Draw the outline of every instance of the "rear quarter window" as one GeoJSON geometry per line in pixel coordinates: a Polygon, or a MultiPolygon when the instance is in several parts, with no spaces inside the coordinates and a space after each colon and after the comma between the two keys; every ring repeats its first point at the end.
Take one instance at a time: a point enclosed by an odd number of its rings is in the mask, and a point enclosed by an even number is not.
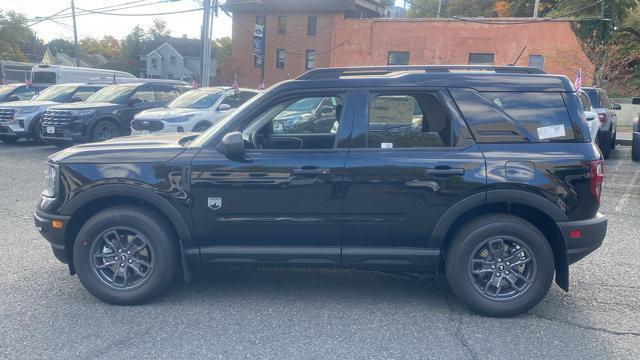
{"type": "Polygon", "coordinates": [[[458,89],[451,92],[478,142],[558,142],[575,140],[575,136],[571,121],[561,92],[479,92],[469,89],[458,89]]]}

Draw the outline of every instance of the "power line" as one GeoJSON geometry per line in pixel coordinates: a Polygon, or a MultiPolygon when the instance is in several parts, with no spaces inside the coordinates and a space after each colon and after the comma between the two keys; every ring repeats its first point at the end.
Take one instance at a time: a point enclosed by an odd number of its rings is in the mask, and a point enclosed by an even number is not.
{"type": "Polygon", "coordinates": [[[519,21],[497,20],[478,20],[470,18],[456,16],[430,9],[426,7],[413,3],[412,1],[406,0],[406,3],[433,14],[439,15],[448,18],[467,22],[483,24],[508,25],[516,25],[523,24],[538,23],[557,19],[574,15],[599,4],[605,0],[599,0],[591,4],[570,12],[551,17],[533,20],[519,21]]]}
{"type": "Polygon", "coordinates": [[[117,16],[157,16],[175,14],[185,13],[189,12],[200,11],[204,8],[197,8],[184,10],[167,12],[153,13],[138,13],[134,14],[120,13],[113,13],[97,11],[77,8],[80,10],[87,11],[94,14],[106,15],[117,16]]]}
{"type": "Polygon", "coordinates": [[[42,22],[50,19],[57,15],[70,9],[70,7],[68,7],[64,9],[57,12],[50,16],[40,19],[38,19],[35,23],[25,26],[27,27],[31,27],[38,24],[42,22]]]}

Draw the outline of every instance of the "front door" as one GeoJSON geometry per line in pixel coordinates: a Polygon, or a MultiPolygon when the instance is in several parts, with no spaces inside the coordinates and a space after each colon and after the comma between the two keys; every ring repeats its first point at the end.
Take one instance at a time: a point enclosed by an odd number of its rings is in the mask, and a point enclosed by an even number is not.
{"type": "Polygon", "coordinates": [[[194,228],[201,247],[201,257],[204,262],[277,263],[336,265],[340,264],[340,224],[341,188],[343,184],[343,174],[354,109],[355,92],[341,90],[302,94],[294,92],[271,102],[264,109],[255,111],[237,130],[241,131],[245,140],[246,159],[241,161],[229,159],[215,148],[202,149],[192,161],[191,179],[194,202],[193,213],[194,228]]]}
{"type": "Polygon", "coordinates": [[[481,199],[485,189],[484,158],[451,103],[445,91],[434,89],[403,91],[372,90],[361,92],[353,135],[352,147],[347,159],[345,171],[346,194],[343,203],[343,263],[348,266],[372,268],[424,269],[433,270],[438,266],[439,249],[428,244],[438,221],[453,204],[477,193],[481,199]]]}

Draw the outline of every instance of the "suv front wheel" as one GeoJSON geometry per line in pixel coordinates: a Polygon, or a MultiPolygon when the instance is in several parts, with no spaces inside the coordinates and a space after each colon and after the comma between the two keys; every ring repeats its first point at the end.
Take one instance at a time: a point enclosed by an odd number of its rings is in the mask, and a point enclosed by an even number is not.
{"type": "Polygon", "coordinates": [[[446,272],[449,285],[460,300],[473,310],[484,315],[499,317],[505,317],[524,313],[538,304],[548,291],[552,281],[555,267],[552,249],[543,234],[532,224],[516,216],[505,214],[495,214],[480,217],[466,224],[455,236],[446,258],[446,272]]]}
{"type": "Polygon", "coordinates": [[[158,296],[165,291],[172,282],[177,271],[178,258],[176,237],[173,232],[160,217],[150,210],[141,207],[127,206],[118,206],[101,211],[88,220],[78,232],[73,251],[73,262],[80,281],[89,292],[102,301],[113,304],[137,304],[146,302],[158,296]]]}

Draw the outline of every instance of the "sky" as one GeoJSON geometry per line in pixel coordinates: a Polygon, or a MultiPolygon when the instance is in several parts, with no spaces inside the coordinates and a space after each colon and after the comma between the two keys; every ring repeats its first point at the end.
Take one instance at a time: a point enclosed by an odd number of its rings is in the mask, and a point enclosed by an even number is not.
{"type": "MultiPolygon", "coordinates": [[[[118,16],[95,14],[89,14],[77,17],[77,27],[79,40],[85,37],[101,38],[105,35],[110,35],[118,39],[123,39],[137,24],[145,28],[151,25],[154,17],[166,20],[173,37],[180,37],[185,34],[190,38],[200,38],[200,27],[202,23],[202,10],[187,13],[157,16],[118,16]]],[[[128,6],[152,4],[147,6],[142,6],[119,10],[101,10],[116,13],[135,14],[169,12],[201,8],[201,2],[194,0],[138,0],[75,0],[76,13],[80,13],[80,9],[94,9],[126,3],[133,3],[128,6]]],[[[30,19],[49,16],[70,6],[71,0],[0,0],[0,10],[13,10],[23,14],[30,19]]],[[[38,37],[46,41],[56,38],[73,39],[72,22],[71,17],[56,19],[56,23],[49,20],[37,24],[32,27],[38,37]]],[[[231,35],[232,20],[221,11],[219,17],[214,19],[213,26],[213,37],[217,38],[231,35]]],[[[61,14],[70,14],[70,10],[68,10],[61,14]]]]}

